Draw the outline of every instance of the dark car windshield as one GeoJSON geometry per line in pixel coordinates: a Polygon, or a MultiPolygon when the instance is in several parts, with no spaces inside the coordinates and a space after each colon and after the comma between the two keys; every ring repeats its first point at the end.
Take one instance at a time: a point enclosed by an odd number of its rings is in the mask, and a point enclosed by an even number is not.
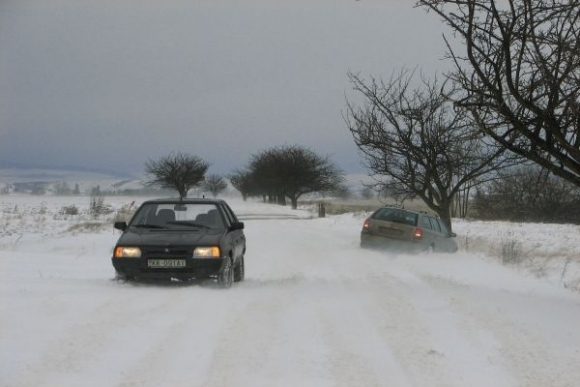
{"type": "Polygon", "coordinates": [[[418,216],[417,214],[400,209],[392,208],[381,208],[371,217],[374,219],[388,221],[415,226],[417,225],[417,220],[418,216]]]}
{"type": "Polygon", "coordinates": [[[139,209],[128,226],[133,227],[157,229],[189,229],[193,228],[216,229],[224,229],[225,225],[219,210],[215,204],[211,203],[145,203],[139,209]]]}

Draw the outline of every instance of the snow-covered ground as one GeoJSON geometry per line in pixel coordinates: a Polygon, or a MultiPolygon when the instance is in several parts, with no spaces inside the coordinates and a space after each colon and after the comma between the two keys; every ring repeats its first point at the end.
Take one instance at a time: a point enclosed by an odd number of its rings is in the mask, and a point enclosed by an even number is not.
{"type": "MultiPolygon", "coordinates": [[[[580,374],[580,226],[454,221],[461,249],[459,253],[406,256],[359,249],[358,240],[364,213],[317,218],[307,209],[294,210],[279,206],[229,199],[231,206],[245,222],[248,250],[246,257],[246,281],[226,290],[199,284],[124,283],[115,281],[110,256],[119,233],[112,228],[113,213],[94,220],[87,214],[89,198],[0,196],[0,387],[27,386],[293,386],[485,386],[579,386],[580,374]],[[79,215],[63,215],[63,207],[77,206],[79,215]]],[[[114,211],[129,205],[134,198],[105,198],[114,211]]]]}

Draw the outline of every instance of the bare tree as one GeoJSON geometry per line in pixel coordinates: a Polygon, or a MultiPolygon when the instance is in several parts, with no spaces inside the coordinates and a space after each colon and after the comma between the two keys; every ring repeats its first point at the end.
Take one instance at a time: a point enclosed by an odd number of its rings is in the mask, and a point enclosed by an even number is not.
{"type": "Polygon", "coordinates": [[[484,1],[466,0],[419,0],[416,4],[439,15],[460,41],[463,52],[453,48],[451,41],[446,38],[448,57],[454,62],[455,70],[449,75],[464,92],[455,99],[456,104],[469,110],[482,131],[502,146],[517,154],[538,164],[552,173],[580,187],[580,0],[488,0],[484,1]]]}
{"type": "Polygon", "coordinates": [[[297,208],[298,199],[303,195],[316,192],[330,192],[340,187],[344,179],[343,173],[326,157],[319,156],[312,150],[298,146],[283,146],[285,147],[272,148],[252,156],[249,168],[256,191],[274,198],[281,204],[285,204],[285,198],[289,197],[293,209],[297,208]]]}
{"type": "Polygon", "coordinates": [[[227,188],[227,183],[224,178],[216,174],[212,174],[207,176],[204,181],[202,185],[205,190],[211,193],[213,197],[216,197],[227,188]]]}
{"type": "Polygon", "coordinates": [[[155,161],[149,160],[146,164],[146,172],[148,176],[145,184],[149,186],[158,186],[162,188],[174,189],[177,190],[181,198],[185,198],[190,189],[200,185],[203,181],[207,170],[210,165],[197,156],[189,155],[182,153],[176,153],[161,158],[155,161]]]}
{"type": "Polygon", "coordinates": [[[235,189],[239,191],[242,195],[243,200],[246,201],[249,196],[255,195],[255,185],[253,181],[251,172],[247,170],[238,170],[231,174],[229,178],[230,182],[235,189]]]}
{"type": "Polygon", "coordinates": [[[436,212],[451,231],[451,213],[454,199],[459,192],[482,182],[485,176],[501,166],[506,161],[501,157],[505,150],[488,146],[483,142],[482,137],[474,128],[463,110],[455,109],[445,96],[449,91],[435,79],[431,81],[421,78],[421,83],[413,90],[411,84],[414,74],[404,70],[398,76],[392,76],[388,83],[373,80],[368,84],[356,75],[349,75],[353,88],[363,95],[365,103],[364,108],[358,108],[349,102],[348,114],[345,118],[349,128],[370,172],[377,182],[377,188],[386,189],[389,195],[400,201],[418,197],[432,210],[436,212]]]}
{"type": "Polygon", "coordinates": [[[100,186],[95,186],[91,191],[91,195],[89,207],[89,212],[92,218],[95,219],[104,214],[110,212],[110,208],[107,207],[104,202],[105,198],[104,194],[100,191],[100,186]]]}
{"type": "Polygon", "coordinates": [[[371,187],[367,186],[364,186],[360,192],[360,195],[362,199],[368,200],[372,199],[375,195],[371,187]]]}
{"type": "Polygon", "coordinates": [[[281,156],[282,151],[278,148],[272,148],[251,156],[248,169],[250,174],[254,192],[263,196],[264,200],[268,200],[271,203],[277,203],[282,205],[286,205],[286,197],[284,193],[284,165],[281,156]]]}

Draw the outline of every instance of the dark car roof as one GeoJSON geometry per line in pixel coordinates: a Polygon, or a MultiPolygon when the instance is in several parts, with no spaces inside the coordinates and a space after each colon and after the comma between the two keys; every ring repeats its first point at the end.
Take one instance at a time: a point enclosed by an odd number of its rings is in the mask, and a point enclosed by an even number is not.
{"type": "Polygon", "coordinates": [[[197,198],[182,198],[184,199],[176,198],[159,198],[157,199],[152,199],[144,201],[142,204],[159,204],[163,203],[176,204],[182,203],[189,204],[218,204],[225,203],[225,201],[221,199],[197,198]]]}

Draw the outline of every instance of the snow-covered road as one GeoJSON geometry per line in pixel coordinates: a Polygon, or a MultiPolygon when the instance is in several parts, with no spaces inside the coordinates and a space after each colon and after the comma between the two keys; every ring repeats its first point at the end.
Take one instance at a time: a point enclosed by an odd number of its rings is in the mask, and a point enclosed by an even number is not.
{"type": "Polygon", "coordinates": [[[253,203],[234,202],[234,210],[245,217],[248,248],[246,259],[246,281],[224,291],[207,284],[166,284],[115,282],[109,256],[118,233],[110,230],[94,233],[47,233],[25,234],[0,249],[0,386],[61,386],[301,386],[472,386],[578,386],[580,378],[580,295],[471,254],[396,256],[358,248],[358,235],[362,218],[353,215],[308,219],[305,213],[253,203]]]}

